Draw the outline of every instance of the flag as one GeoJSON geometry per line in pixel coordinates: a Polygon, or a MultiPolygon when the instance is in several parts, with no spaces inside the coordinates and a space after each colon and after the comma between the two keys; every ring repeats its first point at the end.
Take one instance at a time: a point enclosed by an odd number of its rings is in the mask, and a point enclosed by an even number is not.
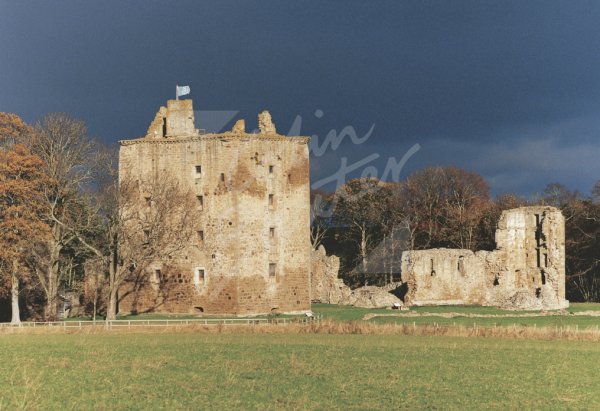
{"type": "Polygon", "coordinates": [[[190,87],[188,86],[177,86],[176,89],[176,93],[177,97],[190,94],[190,87]]]}

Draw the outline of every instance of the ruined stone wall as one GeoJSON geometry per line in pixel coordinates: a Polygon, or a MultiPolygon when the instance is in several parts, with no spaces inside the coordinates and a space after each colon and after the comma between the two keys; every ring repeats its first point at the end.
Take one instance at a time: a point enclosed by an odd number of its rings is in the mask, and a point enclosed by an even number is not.
{"type": "Polygon", "coordinates": [[[350,290],[338,276],[340,261],[339,257],[335,256],[327,256],[324,246],[320,245],[317,250],[311,250],[311,301],[330,304],[339,304],[344,298],[344,294],[349,294],[350,290]]]}
{"type": "Polygon", "coordinates": [[[404,252],[402,258],[402,282],[407,284],[408,290],[403,301],[409,305],[434,305],[481,304],[485,302],[486,291],[483,261],[472,250],[450,249],[430,249],[404,252]]]}
{"type": "Polygon", "coordinates": [[[534,206],[503,211],[496,232],[497,250],[486,259],[486,270],[488,274],[488,284],[490,283],[488,300],[490,304],[502,306],[526,306],[526,308],[562,308],[568,306],[565,296],[565,222],[561,212],[557,208],[546,206],[534,206]]]}
{"type": "Polygon", "coordinates": [[[311,254],[311,285],[312,301],[317,302],[341,305],[352,305],[357,307],[370,308],[392,307],[394,305],[399,308],[403,302],[393,293],[402,285],[397,283],[388,284],[386,287],[369,286],[361,287],[353,290],[345,284],[342,279],[338,278],[340,263],[339,257],[332,255],[327,257],[325,249],[321,244],[317,250],[313,250],[311,254]]]}
{"type": "Polygon", "coordinates": [[[191,100],[168,101],[167,109],[160,109],[145,138],[120,142],[120,173],[139,179],[151,178],[167,172],[195,191],[202,216],[196,223],[197,238],[179,258],[157,263],[148,272],[149,281],[141,285],[128,284],[123,287],[120,312],[160,311],[177,313],[200,312],[211,314],[260,314],[276,310],[282,312],[302,312],[310,309],[309,176],[308,137],[286,137],[274,133],[275,126],[269,127],[270,116],[261,115],[262,127],[273,133],[247,134],[243,122],[237,122],[234,131],[218,134],[200,134],[193,127],[193,115],[191,100]],[[162,132],[166,117],[166,135],[162,132]]]}
{"type": "Polygon", "coordinates": [[[460,304],[490,305],[511,309],[555,309],[567,307],[569,302],[565,300],[565,271],[564,218],[558,208],[538,206],[507,210],[502,213],[496,233],[497,249],[491,252],[481,251],[474,253],[469,250],[437,249],[404,252],[402,258],[402,281],[407,284],[408,290],[404,299],[405,303],[411,305],[460,304]]]}

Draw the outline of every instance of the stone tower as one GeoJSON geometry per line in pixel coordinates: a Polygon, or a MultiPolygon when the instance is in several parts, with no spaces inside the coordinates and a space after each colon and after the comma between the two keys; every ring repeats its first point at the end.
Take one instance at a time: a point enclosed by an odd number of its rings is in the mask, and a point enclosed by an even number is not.
{"type": "Polygon", "coordinates": [[[244,120],[238,120],[231,131],[218,134],[204,134],[195,129],[192,100],[169,100],[166,107],[160,107],[144,138],[120,141],[120,174],[143,180],[166,171],[194,191],[201,216],[195,223],[197,236],[179,258],[168,261],[159,261],[148,270],[149,284],[136,290],[128,283],[123,288],[119,312],[138,312],[155,311],[175,313],[198,313],[232,315],[259,314],[274,312],[302,312],[310,309],[309,172],[308,137],[289,137],[278,134],[268,111],[259,115],[259,133],[246,133],[244,120]]]}

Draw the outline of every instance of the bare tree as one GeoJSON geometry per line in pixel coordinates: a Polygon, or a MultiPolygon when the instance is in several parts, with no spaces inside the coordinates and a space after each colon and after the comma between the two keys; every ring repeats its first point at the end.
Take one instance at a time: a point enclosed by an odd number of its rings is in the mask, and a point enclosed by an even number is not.
{"type": "Polygon", "coordinates": [[[35,271],[46,296],[45,316],[48,321],[57,318],[58,291],[64,271],[61,266],[61,253],[77,239],[75,232],[82,231],[82,225],[90,224],[90,217],[83,214],[87,209],[80,195],[82,190],[91,179],[93,174],[95,154],[95,143],[87,134],[85,124],[63,113],[47,114],[36,126],[29,139],[29,145],[32,152],[42,159],[44,172],[50,179],[44,190],[45,206],[44,220],[50,228],[51,236],[44,243],[44,249],[38,249],[35,271]]]}
{"type": "MultiPolygon", "coordinates": [[[[360,265],[360,271],[364,274],[371,273],[369,266],[369,254],[384,237],[384,222],[388,217],[391,192],[387,184],[373,178],[362,178],[349,181],[337,190],[334,199],[335,203],[334,214],[335,222],[342,236],[343,240],[355,246],[358,251],[353,262],[355,267],[360,265]]],[[[365,285],[369,282],[366,274],[364,280],[365,285]]]]}
{"type": "Polygon", "coordinates": [[[429,167],[418,171],[409,176],[405,184],[403,203],[406,208],[405,216],[416,223],[414,238],[416,248],[447,247],[454,247],[476,249],[479,242],[478,234],[480,222],[488,208],[492,206],[489,194],[489,187],[483,178],[475,173],[470,172],[454,167],[429,167]]]}
{"type": "Polygon", "coordinates": [[[143,278],[149,266],[158,261],[164,261],[180,253],[189,246],[195,231],[193,222],[199,218],[196,199],[192,192],[181,185],[176,179],[165,172],[151,180],[137,180],[125,175],[120,177],[120,182],[114,174],[112,180],[103,187],[99,207],[99,214],[102,218],[103,236],[96,238],[96,243],[88,240],[78,232],[79,240],[100,259],[108,275],[107,286],[108,290],[107,319],[111,320],[116,318],[119,295],[119,290],[126,281],[143,278]]]}
{"type": "Polygon", "coordinates": [[[323,241],[329,230],[333,207],[332,202],[332,194],[322,190],[311,190],[310,196],[311,206],[311,241],[312,247],[316,250],[323,241]]]}

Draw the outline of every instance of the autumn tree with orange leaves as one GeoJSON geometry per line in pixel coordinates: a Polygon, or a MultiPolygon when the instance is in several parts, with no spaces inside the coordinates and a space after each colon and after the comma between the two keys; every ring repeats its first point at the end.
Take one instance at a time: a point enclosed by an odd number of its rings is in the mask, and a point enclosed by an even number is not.
{"type": "Polygon", "coordinates": [[[32,244],[45,238],[48,233],[48,226],[44,224],[41,218],[43,188],[48,182],[42,171],[43,162],[39,157],[32,155],[28,148],[20,142],[21,137],[30,130],[17,115],[0,113],[0,274],[5,289],[10,289],[11,305],[11,323],[20,324],[19,293],[19,284],[29,274],[25,262],[32,244]]]}

